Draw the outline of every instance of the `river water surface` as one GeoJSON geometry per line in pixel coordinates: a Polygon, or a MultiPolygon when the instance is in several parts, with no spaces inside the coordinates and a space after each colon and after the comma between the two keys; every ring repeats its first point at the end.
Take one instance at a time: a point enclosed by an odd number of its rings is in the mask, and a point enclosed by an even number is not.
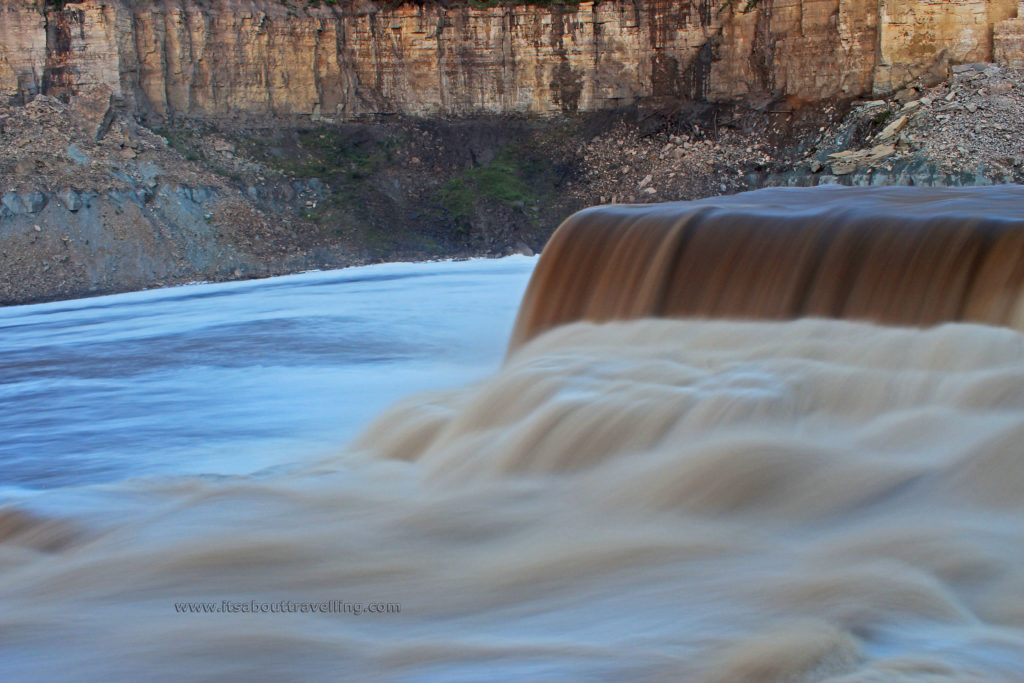
{"type": "Polygon", "coordinates": [[[963,323],[913,329],[820,319],[768,322],[650,320],[564,325],[527,341],[502,365],[506,342],[533,260],[383,266],[244,283],[199,286],[0,310],[0,478],[7,501],[0,508],[0,680],[609,681],[1021,681],[1024,673],[1024,336],[1008,329],[963,323]]]}
{"type": "Polygon", "coordinates": [[[0,309],[0,487],[38,489],[114,480],[154,473],[244,473],[337,449],[394,399],[416,391],[462,384],[494,371],[500,365],[516,310],[536,259],[514,257],[498,260],[382,265],[234,283],[209,284],[0,309]]]}

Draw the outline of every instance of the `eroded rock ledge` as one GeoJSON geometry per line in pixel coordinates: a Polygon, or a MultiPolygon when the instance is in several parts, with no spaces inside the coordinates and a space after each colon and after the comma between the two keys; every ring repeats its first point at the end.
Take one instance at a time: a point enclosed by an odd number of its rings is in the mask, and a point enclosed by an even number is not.
{"type": "Polygon", "coordinates": [[[1016,0],[761,0],[744,13],[745,3],[720,3],[715,0],[625,0],[535,5],[514,2],[488,7],[362,1],[312,5],[303,0],[135,0],[52,3],[41,0],[0,1],[0,94],[25,102],[37,93],[66,97],[99,84],[147,114],[208,118],[273,116],[345,121],[369,114],[428,116],[481,114],[551,114],[616,109],[643,101],[710,100],[791,96],[811,100],[890,92],[927,73],[944,79],[950,64],[990,61],[1019,64],[1024,53],[1016,0]]]}

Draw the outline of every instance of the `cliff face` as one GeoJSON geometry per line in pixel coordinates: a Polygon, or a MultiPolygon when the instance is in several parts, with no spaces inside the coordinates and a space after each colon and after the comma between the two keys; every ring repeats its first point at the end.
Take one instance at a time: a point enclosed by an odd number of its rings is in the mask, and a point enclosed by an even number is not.
{"type": "Polygon", "coordinates": [[[643,100],[691,99],[721,101],[742,97],[789,96],[812,99],[890,91],[931,69],[944,69],[947,63],[1021,59],[1016,0],[762,0],[743,13],[744,0],[736,0],[732,9],[716,0],[612,0],[571,5],[442,8],[437,4],[389,6],[366,1],[313,8],[275,0],[93,0],[56,7],[23,0],[2,0],[0,7],[0,94],[18,101],[40,92],[64,97],[100,85],[150,113],[206,117],[245,115],[347,120],[364,114],[397,113],[428,116],[484,112],[540,114],[613,108],[643,100]]]}

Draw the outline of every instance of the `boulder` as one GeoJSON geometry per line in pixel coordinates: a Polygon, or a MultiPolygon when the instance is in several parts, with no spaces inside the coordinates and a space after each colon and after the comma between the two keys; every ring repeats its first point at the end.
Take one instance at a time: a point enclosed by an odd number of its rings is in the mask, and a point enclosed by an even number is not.
{"type": "Polygon", "coordinates": [[[73,212],[77,211],[83,207],[83,201],[81,195],[75,190],[71,188],[67,188],[56,195],[59,202],[64,206],[66,210],[73,212]]]}

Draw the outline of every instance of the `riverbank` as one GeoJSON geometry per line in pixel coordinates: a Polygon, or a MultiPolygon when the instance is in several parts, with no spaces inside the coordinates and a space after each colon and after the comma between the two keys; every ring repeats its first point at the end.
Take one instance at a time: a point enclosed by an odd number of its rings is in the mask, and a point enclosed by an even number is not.
{"type": "Polygon", "coordinates": [[[887,99],[807,103],[792,99],[728,104],[693,103],[551,119],[500,117],[453,119],[376,118],[356,123],[295,127],[213,126],[207,122],[182,120],[152,128],[101,92],[75,96],[67,103],[42,95],[27,104],[0,108],[0,298],[5,305],[143,289],[198,280],[224,281],[387,261],[537,253],[560,222],[576,210],[599,203],[685,200],[777,185],[963,185],[1022,182],[1024,158],[1013,144],[1024,135],[1024,100],[1019,73],[988,64],[953,66],[948,79],[925,78],[887,99]]]}

